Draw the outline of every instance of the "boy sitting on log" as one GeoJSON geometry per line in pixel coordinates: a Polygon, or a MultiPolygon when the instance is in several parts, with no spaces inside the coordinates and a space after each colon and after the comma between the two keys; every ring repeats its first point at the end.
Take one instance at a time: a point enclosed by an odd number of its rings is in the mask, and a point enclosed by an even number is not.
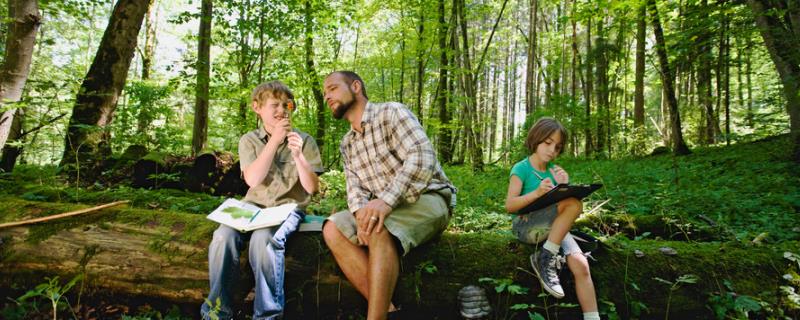
{"type": "Polygon", "coordinates": [[[280,225],[243,233],[222,224],[214,233],[209,249],[209,268],[210,292],[206,302],[201,308],[202,317],[209,320],[214,312],[219,319],[232,319],[233,290],[238,282],[239,270],[239,253],[249,239],[249,260],[255,279],[255,294],[253,319],[274,319],[282,316],[285,299],[283,286],[284,274],[284,250],[287,237],[297,229],[304,216],[303,211],[310,201],[311,195],[318,190],[318,174],[323,173],[319,149],[314,139],[309,135],[291,127],[289,115],[294,108],[294,95],[286,85],[278,81],[272,81],[257,86],[252,93],[252,108],[264,125],[242,136],[238,145],[241,169],[249,190],[243,200],[263,207],[273,207],[288,203],[297,203],[297,209],[280,225]]]}

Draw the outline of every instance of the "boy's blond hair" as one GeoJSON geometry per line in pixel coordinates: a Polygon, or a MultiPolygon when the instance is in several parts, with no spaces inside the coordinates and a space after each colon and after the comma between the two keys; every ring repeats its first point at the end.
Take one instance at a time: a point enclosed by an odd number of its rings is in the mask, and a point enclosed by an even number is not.
{"type": "Polygon", "coordinates": [[[267,101],[267,99],[272,98],[281,100],[285,103],[294,101],[294,96],[290,88],[280,81],[275,80],[263,83],[257,86],[253,91],[251,95],[251,101],[256,102],[258,106],[267,101]]]}
{"type": "Polygon", "coordinates": [[[561,138],[559,149],[559,154],[563,151],[568,139],[567,130],[561,123],[553,118],[547,117],[542,117],[531,127],[528,133],[527,138],[525,143],[526,147],[530,153],[534,153],[536,150],[538,145],[542,143],[556,131],[560,132],[561,138]]]}

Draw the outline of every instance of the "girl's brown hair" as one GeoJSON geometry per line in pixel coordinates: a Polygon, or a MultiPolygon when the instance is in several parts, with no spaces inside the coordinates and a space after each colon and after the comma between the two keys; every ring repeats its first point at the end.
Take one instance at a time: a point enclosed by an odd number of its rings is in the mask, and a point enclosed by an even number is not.
{"type": "Polygon", "coordinates": [[[561,123],[554,119],[549,117],[542,117],[531,127],[528,133],[527,138],[525,143],[526,147],[530,153],[535,153],[537,146],[543,142],[555,132],[559,132],[561,136],[561,140],[558,148],[560,154],[563,150],[568,140],[567,130],[561,123]]]}

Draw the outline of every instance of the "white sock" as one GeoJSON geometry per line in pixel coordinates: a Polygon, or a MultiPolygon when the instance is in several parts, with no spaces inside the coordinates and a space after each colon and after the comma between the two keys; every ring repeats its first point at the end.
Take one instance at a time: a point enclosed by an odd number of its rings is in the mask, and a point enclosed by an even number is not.
{"type": "Polygon", "coordinates": [[[549,241],[546,241],[543,247],[548,251],[554,255],[557,254],[560,249],[560,244],[556,244],[548,240],[549,241]]]}
{"type": "Polygon", "coordinates": [[[595,311],[593,312],[587,312],[583,313],[583,319],[586,320],[600,320],[599,312],[595,311]]]}

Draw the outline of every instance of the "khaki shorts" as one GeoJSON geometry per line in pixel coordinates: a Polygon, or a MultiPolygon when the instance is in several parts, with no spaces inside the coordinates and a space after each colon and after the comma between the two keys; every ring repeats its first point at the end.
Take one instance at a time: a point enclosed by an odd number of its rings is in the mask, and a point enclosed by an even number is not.
{"type": "MultiPolygon", "coordinates": [[[[446,229],[449,221],[449,201],[451,193],[449,189],[443,189],[438,191],[428,192],[420,196],[416,203],[403,203],[393,210],[383,223],[385,227],[398,241],[404,255],[414,248],[434,238],[446,229]]],[[[353,244],[358,244],[356,220],[354,214],[346,210],[338,212],[330,216],[328,220],[333,222],[344,236],[353,244]]]]}

